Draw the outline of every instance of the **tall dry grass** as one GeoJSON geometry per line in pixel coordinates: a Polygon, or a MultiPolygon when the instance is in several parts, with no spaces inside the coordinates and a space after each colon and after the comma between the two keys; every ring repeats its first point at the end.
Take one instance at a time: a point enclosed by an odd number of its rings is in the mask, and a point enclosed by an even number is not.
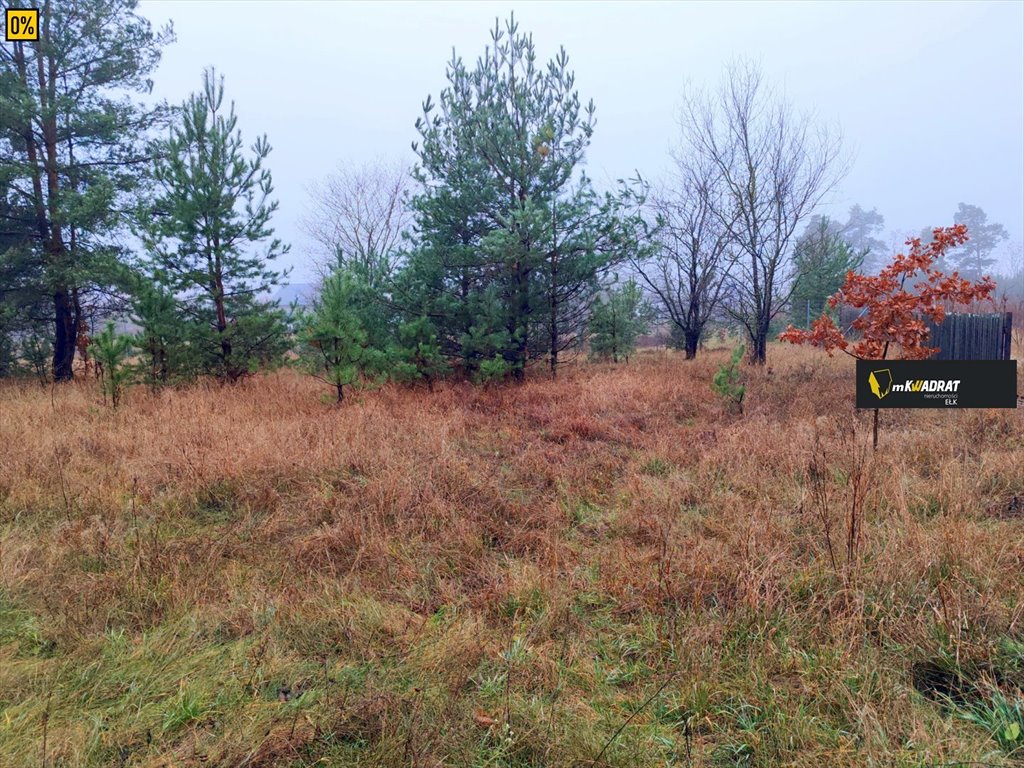
{"type": "Polygon", "coordinates": [[[740,765],[935,765],[977,760],[1009,765],[1020,753],[971,713],[999,718],[998,695],[1013,703],[1024,684],[1024,422],[1019,411],[885,412],[879,452],[871,453],[868,416],[854,411],[852,364],[805,350],[772,348],[767,370],[749,370],[745,414],[739,418],[717,400],[708,385],[724,351],[688,363],[668,352],[644,353],[628,366],[580,365],[554,381],[536,378],[517,388],[448,384],[434,393],[385,386],[339,408],[323,404],[317,384],[288,373],[153,395],[135,389],[117,412],[105,409],[92,383],[50,389],[27,385],[0,388],[0,765],[591,765],[740,765]]]}

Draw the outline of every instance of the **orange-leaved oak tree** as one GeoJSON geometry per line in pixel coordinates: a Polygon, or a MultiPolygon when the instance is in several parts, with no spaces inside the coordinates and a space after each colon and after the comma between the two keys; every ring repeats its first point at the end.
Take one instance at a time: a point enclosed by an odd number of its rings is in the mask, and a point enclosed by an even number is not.
{"type": "MultiPolygon", "coordinates": [[[[969,304],[990,299],[996,284],[986,275],[974,283],[963,278],[956,272],[946,276],[934,266],[946,252],[963,244],[969,239],[966,226],[960,224],[952,227],[934,229],[932,242],[924,244],[919,237],[907,240],[908,252],[899,254],[876,276],[848,272],[844,283],[828,302],[831,309],[843,305],[862,310],[850,327],[861,335],[855,343],[848,340],[829,314],[823,314],[807,331],[790,326],[779,336],[780,340],[823,348],[831,356],[837,349],[859,359],[881,360],[887,358],[891,346],[897,346],[902,359],[925,359],[936,353],[937,348],[927,346],[929,331],[924,319],[939,323],[944,319],[947,306],[969,304]]],[[[873,439],[876,449],[878,436],[878,409],[875,409],[873,439]]]]}

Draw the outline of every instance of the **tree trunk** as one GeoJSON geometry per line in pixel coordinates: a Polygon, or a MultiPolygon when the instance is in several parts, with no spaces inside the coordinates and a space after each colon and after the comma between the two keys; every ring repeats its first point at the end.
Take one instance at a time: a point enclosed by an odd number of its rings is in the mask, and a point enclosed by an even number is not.
{"type": "MultiPolygon", "coordinates": [[[[549,362],[551,369],[551,378],[553,379],[558,376],[558,250],[557,240],[551,254],[551,293],[550,302],[551,306],[550,329],[551,356],[549,362]]],[[[552,203],[551,224],[553,234],[555,224],[554,205],[552,203]]]]}
{"type": "MultiPolygon", "coordinates": [[[[56,113],[50,108],[52,81],[48,84],[43,56],[37,50],[37,80],[43,148],[41,157],[30,119],[23,128],[27,159],[31,170],[35,222],[46,257],[46,272],[55,276],[53,297],[54,311],[53,377],[55,381],[70,381],[73,377],[73,364],[77,335],[76,320],[70,292],[62,273],[67,255],[57,214],[57,199],[59,195],[56,148],[57,134],[56,113]],[[43,186],[44,173],[46,178],[47,197],[44,201],[43,186]]],[[[14,58],[20,80],[24,88],[30,89],[28,70],[22,43],[15,43],[14,58]]],[[[44,10],[44,19],[49,19],[49,4],[44,10]]],[[[52,73],[55,64],[51,59],[49,67],[52,73]]]]}
{"type": "Polygon", "coordinates": [[[752,348],[750,356],[750,362],[759,365],[764,365],[766,362],[766,352],[768,333],[767,327],[762,328],[758,328],[754,338],[752,340],[752,348]]]}
{"type": "Polygon", "coordinates": [[[513,380],[517,383],[523,383],[525,380],[525,363],[523,355],[519,352],[517,352],[517,358],[513,372],[513,380]]]}
{"type": "Polygon", "coordinates": [[[53,348],[53,377],[55,381],[69,381],[73,379],[73,365],[76,337],[76,326],[73,308],[69,291],[65,287],[60,287],[55,290],[53,297],[55,317],[55,336],[53,348]]]}
{"type": "MultiPolygon", "coordinates": [[[[59,273],[63,273],[66,267],[67,251],[65,247],[59,218],[58,201],[61,193],[58,172],[56,109],[54,105],[55,69],[56,63],[52,57],[44,64],[44,56],[36,54],[37,72],[39,90],[41,123],[44,155],[43,159],[47,190],[48,216],[50,228],[47,251],[51,267],[59,273]]],[[[67,276],[62,274],[54,291],[55,333],[53,352],[53,376],[55,381],[69,381],[73,379],[73,363],[77,338],[77,320],[72,293],[65,281],[67,276]]],[[[49,19],[49,7],[45,16],[49,19]]]]}
{"type": "Polygon", "coordinates": [[[552,379],[557,377],[558,353],[558,342],[557,311],[557,307],[553,299],[550,321],[550,350],[549,365],[552,379]]]}
{"type": "Polygon", "coordinates": [[[226,314],[223,278],[219,256],[216,255],[219,243],[214,241],[212,248],[214,254],[212,258],[211,291],[215,308],[217,328],[220,344],[224,377],[229,381],[233,381],[237,378],[232,359],[232,344],[227,334],[228,324],[226,314]]]}
{"type": "MultiPolygon", "coordinates": [[[[873,416],[873,451],[877,451],[878,443],[879,419],[879,410],[881,409],[875,408],[873,416]]],[[[880,360],[886,360],[890,342],[886,340],[880,360]]],[[[905,273],[901,281],[901,290],[906,278],[905,273]]]]}
{"type": "Polygon", "coordinates": [[[521,262],[517,262],[515,266],[516,300],[515,332],[518,337],[515,341],[514,348],[515,353],[513,374],[514,380],[518,383],[525,381],[525,370],[528,358],[528,340],[529,294],[529,275],[527,270],[523,268],[521,262]]]}
{"type": "MultiPolygon", "coordinates": [[[[229,381],[233,381],[237,378],[232,359],[232,345],[226,334],[226,325],[222,325],[218,319],[219,330],[221,338],[220,344],[225,374],[229,381]]],[[[222,310],[218,310],[218,318],[223,314],[222,310]]]]}
{"type": "Polygon", "coordinates": [[[684,333],[685,342],[684,351],[685,359],[690,360],[696,357],[698,349],[700,336],[699,333],[689,331],[684,333]]]}

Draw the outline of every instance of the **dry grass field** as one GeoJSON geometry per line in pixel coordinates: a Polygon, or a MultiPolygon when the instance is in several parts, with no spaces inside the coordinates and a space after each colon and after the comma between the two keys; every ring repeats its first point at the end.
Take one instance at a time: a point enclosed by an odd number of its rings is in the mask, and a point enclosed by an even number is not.
{"type": "Polygon", "coordinates": [[[252,379],[234,387],[203,386],[153,395],[135,388],[117,412],[108,409],[91,381],[54,389],[29,384],[0,387],[0,765],[5,766],[810,766],[1010,766],[1024,757],[1024,411],[883,412],[880,451],[870,451],[870,415],[853,409],[853,362],[808,350],[772,347],[767,371],[749,371],[745,414],[728,413],[708,385],[725,351],[688,364],[673,352],[644,352],[628,365],[581,365],[555,380],[484,389],[450,382],[434,393],[391,387],[357,394],[339,408],[321,402],[322,388],[290,371],[252,379]]]}

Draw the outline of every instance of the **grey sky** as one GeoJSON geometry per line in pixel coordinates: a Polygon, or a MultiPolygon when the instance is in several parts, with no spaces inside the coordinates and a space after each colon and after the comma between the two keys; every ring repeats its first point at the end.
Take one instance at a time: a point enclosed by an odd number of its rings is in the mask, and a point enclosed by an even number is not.
{"type": "Polygon", "coordinates": [[[246,142],[265,131],[275,149],[269,158],[281,207],[275,222],[279,235],[292,244],[293,282],[310,278],[308,243],[298,224],[307,201],[305,184],[327,173],[339,161],[366,162],[378,157],[413,162],[414,124],[426,94],[438,95],[453,46],[466,61],[474,61],[488,42],[495,18],[514,10],[522,30],[531,31],[544,61],[565,46],[581,96],[597,104],[597,125],[588,158],[588,172],[600,185],[638,171],[654,180],[668,167],[668,149],[675,141],[680,96],[687,84],[715,86],[726,63],[739,55],[754,58],[797,107],[839,124],[855,163],[825,212],[841,215],[855,202],[886,216],[886,239],[949,223],[959,202],[974,203],[1007,227],[1014,242],[1024,238],[1024,2],[809,3],[587,2],[561,3],[394,3],[148,0],[140,10],[156,23],[173,18],[178,40],[167,49],[156,78],[155,93],[177,103],[199,87],[202,67],[213,64],[224,75],[246,142]]]}

